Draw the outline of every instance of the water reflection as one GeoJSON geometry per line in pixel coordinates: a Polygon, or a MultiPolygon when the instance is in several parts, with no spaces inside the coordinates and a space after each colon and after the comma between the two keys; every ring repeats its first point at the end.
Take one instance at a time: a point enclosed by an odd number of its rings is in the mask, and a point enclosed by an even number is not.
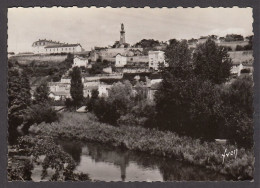
{"type": "Polygon", "coordinates": [[[229,178],[201,167],[194,166],[176,160],[159,157],[140,152],[135,152],[127,150],[94,143],[85,143],[66,141],[60,141],[58,142],[66,152],[70,154],[77,163],[76,171],[87,173],[91,179],[105,181],[173,181],[194,180],[198,181],[211,180],[228,180],[229,178]]]}

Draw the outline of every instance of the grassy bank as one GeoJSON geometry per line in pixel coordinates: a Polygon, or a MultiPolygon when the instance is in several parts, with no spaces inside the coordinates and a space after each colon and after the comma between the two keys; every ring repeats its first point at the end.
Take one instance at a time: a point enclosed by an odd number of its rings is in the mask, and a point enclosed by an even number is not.
{"type": "Polygon", "coordinates": [[[48,135],[54,137],[59,137],[69,139],[87,141],[93,141],[116,146],[123,146],[130,150],[134,150],[146,152],[152,154],[163,156],[172,157],[188,162],[195,165],[199,165],[233,177],[233,179],[248,180],[253,179],[254,163],[253,150],[238,149],[236,160],[234,156],[225,157],[224,164],[222,156],[225,150],[230,151],[237,149],[235,146],[229,145],[224,146],[214,142],[201,142],[200,140],[187,137],[181,137],[174,133],[170,132],[164,132],[152,129],[147,129],[140,127],[130,127],[128,126],[116,127],[105,124],[99,123],[95,117],[91,114],[64,113],[59,122],[52,123],[50,124],[42,123],[38,125],[33,125],[30,129],[30,131],[37,134],[48,135]]]}

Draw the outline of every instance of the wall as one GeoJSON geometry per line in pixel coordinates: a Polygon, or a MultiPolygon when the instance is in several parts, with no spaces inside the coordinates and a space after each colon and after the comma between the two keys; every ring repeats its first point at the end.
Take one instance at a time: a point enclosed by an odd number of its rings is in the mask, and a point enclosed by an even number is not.
{"type": "Polygon", "coordinates": [[[12,59],[19,62],[19,63],[23,64],[27,64],[32,62],[33,60],[39,62],[53,62],[58,63],[64,61],[67,57],[67,55],[54,55],[56,56],[52,55],[16,55],[18,56],[13,56],[9,58],[12,59]]]}
{"type": "Polygon", "coordinates": [[[127,57],[127,62],[141,62],[145,63],[149,62],[149,57],[147,56],[133,56],[131,57],[127,57]]]}

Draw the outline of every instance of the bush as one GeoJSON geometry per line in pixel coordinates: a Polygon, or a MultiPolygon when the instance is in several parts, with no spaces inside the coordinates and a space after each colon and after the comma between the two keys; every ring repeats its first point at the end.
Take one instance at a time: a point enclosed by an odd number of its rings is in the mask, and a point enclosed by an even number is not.
{"type": "Polygon", "coordinates": [[[28,131],[28,130],[31,125],[36,123],[37,124],[42,123],[40,122],[51,123],[57,121],[58,121],[59,117],[56,111],[48,104],[35,104],[31,106],[26,116],[26,121],[24,124],[23,129],[24,131],[28,131]]]}
{"type": "Polygon", "coordinates": [[[251,148],[253,145],[253,110],[254,112],[253,105],[253,82],[252,77],[248,76],[244,76],[246,77],[239,78],[235,81],[229,86],[225,88],[221,91],[221,96],[223,103],[221,111],[223,119],[224,119],[225,127],[223,127],[227,135],[228,139],[230,139],[233,143],[237,143],[239,147],[244,147],[251,148]]]}
{"type": "Polygon", "coordinates": [[[243,69],[242,68],[241,73],[250,73],[250,69],[243,69]]]}
{"type": "Polygon", "coordinates": [[[237,45],[235,51],[244,51],[244,47],[240,45],[237,45]]]}

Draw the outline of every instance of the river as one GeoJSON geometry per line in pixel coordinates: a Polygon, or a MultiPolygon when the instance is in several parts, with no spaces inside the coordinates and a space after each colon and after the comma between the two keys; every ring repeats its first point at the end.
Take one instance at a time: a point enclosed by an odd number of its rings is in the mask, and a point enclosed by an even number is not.
{"type": "Polygon", "coordinates": [[[202,167],[194,166],[178,160],[170,158],[165,158],[148,154],[147,153],[131,151],[125,149],[112,147],[102,144],[86,142],[58,141],[58,144],[62,147],[64,151],[71,155],[77,164],[75,172],[82,172],[89,175],[90,179],[100,181],[184,181],[184,180],[188,181],[192,180],[199,181],[211,181],[230,180],[228,177],[202,167]]]}

